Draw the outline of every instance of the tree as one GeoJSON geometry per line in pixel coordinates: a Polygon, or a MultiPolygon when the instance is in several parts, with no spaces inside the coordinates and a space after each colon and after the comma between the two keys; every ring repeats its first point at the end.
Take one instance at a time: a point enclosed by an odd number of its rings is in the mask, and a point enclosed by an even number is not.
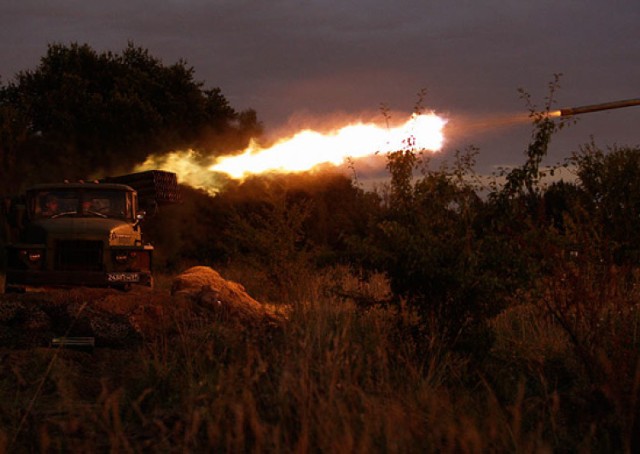
{"type": "Polygon", "coordinates": [[[376,224],[363,244],[363,254],[365,261],[378,270],[385,272],[389,278],[393,294],[419,315],[420,319],[417,334],[431,336],[435,328],[445,340],[466,349],[470,344],[463,346],[472,336],[478,348],[483,349],[481,342],[486,338],[476,335],[483,330],[487,318],[501,309],[497,296],[501,283],[494,274],[495,268],[486,261],[492,258],[485,254],[483,231],[479,222],[484,204],[473,188],[473,150],[466,154],[457,154],[453,170],[445,166],[433,170],[422,160],[418,150],[409,148],[391,153],[388,157],[388,167],[391,178],[388,197],[376,224]],[[423,173],[423,177],[413,177],[419,167],[423,173]]]}
{"type": "Polygon", "coordinates": [[[553,134],[567,125],[568,120],[562,119],[554,121],[550,114],[554,108],[555,100],[555,95],[559,87],[560,74],[555,74],[553,80],[548,85],[548,93],[542,110],[538,110],[532,101],[529,93],[522,89],[519,90],[521,96],[525,101],[529,109],[529,115],[533,122],[534,128],[531,141],[526,152],[526,160],[524,164],[511,170],[506,176],[506,183],[500,192],[492,194],[492,198],[518,199],[531,207],[537,205],[540,199],[540,191],[539,182],[544,173],[540,171],[540,165],[543,159],[547,154],[549,145],[553,134]]]}
{"type": "Polygon", "coordinates": [[[188,148],[199,149],[209,154],[224,152],[246,146],[250,137],[260,134],[261,128],[254,111],[237,112],[231,107],[219,88],[205,89],[202,83],[194,80],[194,69],[182,61],[166,66],[146,50],[130,43],[120,55],[109,52],[98,53],[87,45],[50,45],[36,70],[18,72],[15,81],[0,87],[0,131],[3,140],[0,149],[5,173],[19,175],[21,179],[3,178],[1,192],[16,191],[17,182],[27,183],[74,178],[98,177],[115,172],[127,171],[153,153],[188,148]]]}
{"type": "Polygon", "coordinates": [[[579,187],[583,191],[582,210],[587,214],[585,221],[597,225],[601,237],[609,241],[613,256],[619,262],[626,262],[630,260],[637,263],[640,258],[640,240],[637,235],[640,230],[640,147],[631,147],[613,148],[607,153],[592,144],[583,147],[569,158],[569,162],[577,168],[579,187]]]}

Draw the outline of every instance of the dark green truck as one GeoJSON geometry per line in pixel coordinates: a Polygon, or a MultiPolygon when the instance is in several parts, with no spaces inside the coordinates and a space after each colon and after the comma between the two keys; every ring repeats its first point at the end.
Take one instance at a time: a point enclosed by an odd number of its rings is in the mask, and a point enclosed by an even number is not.
{"type": "Polygon", "coordinates": [[[74,183],[37,185],[27,190],[24,199],[24,206],[17,227],[17,241],[8,244],[6,252],[7,261],[5,291],[19,291],[29,287],[96,286],[125,288],[133,284],[152,286],[152,262],[153,246],[144,243],[140,223],[144,215],[138,208],[137,192],[128,185],[108,183],[74,183]]]}

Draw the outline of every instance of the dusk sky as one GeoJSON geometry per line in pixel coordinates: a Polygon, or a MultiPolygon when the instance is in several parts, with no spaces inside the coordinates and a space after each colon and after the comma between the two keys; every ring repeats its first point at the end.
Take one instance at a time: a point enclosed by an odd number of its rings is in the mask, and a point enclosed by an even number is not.
{"type": "MultiPolygon", "coordinates": [[[[130,40],[167,64],[183,59],[195,69],[195,77],[208,87],[219,87],[236,110],[254,108],[268,133],[304,119],[340,115],[356,118],[363,112],[376,112],[381,103],[410,115],[420,89],[427,89],[425,106],[448,118],[455,133],[447,134],[443,155],[472,144],[480,147],[479,167],[485,171],[494,166],[521,163],[530,135],[530,124],[485,128],[476,126],[489,118],[526,113],[527,109],[517,90],[521,87],[529,92],[540,107],[554,73],[563,73],[556,107],[569,107],[640,97],[640,2],[636,0],[520,0],[387,0],[354,1],[316,0],[173,0],[169,1],[3,0],[0,10],[0,78],[7,83],[18,71],[36,68],[49,43],[86,43],[98,51],[122,51],[130,40]]],[[[578,124],[558,133],[551,146],[550,161],[560,160],[593,138],[599,146],[640,144],[640,106],[583,115],[578,124]]]]}

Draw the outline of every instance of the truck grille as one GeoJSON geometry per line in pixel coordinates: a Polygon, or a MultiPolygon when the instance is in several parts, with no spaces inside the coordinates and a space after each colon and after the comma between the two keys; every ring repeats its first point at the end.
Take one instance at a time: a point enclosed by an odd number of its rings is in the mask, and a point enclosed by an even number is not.
{"type": "Polygon", "coordinates": [[[103,269],[103,243],[100,241],[58,241],[56,249],[55,266],[55,270],[68,271],[99,271],[103,269]]]}

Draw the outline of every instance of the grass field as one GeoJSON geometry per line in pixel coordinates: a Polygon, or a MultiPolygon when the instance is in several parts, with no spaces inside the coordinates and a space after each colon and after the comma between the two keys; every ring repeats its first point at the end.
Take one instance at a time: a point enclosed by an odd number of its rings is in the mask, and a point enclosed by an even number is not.
{"type": "MultiPolygon", "coordinates": [[[[412,333],[413,315],[406,309],[375,307],[360,310],[350,301],[332,295],[336,285],[382,295],[388,292],[380,275],[367,283],[342,271],[306,281],[306,296],[292,305],[288,321],[282,329],[251,329],[223,320],[208,320],[176,309],[164,329],[135,349],[96,349],[92,352],[48,349],[0,350],[0,452],[204,452],[469,452],[630,451],[637,442],[639,371],[637,334],[640,322],[636,308],[618,313],[602,307],[603,325],[592,348],[548,315],[548,303],[525,295],[489,323],[495,340],[486,354],[474,359],[446,348],[435,331],[418,340],[412,333]]],[[[576,314],[574,333],[580,333],[587,321],[576,314]]]]}

